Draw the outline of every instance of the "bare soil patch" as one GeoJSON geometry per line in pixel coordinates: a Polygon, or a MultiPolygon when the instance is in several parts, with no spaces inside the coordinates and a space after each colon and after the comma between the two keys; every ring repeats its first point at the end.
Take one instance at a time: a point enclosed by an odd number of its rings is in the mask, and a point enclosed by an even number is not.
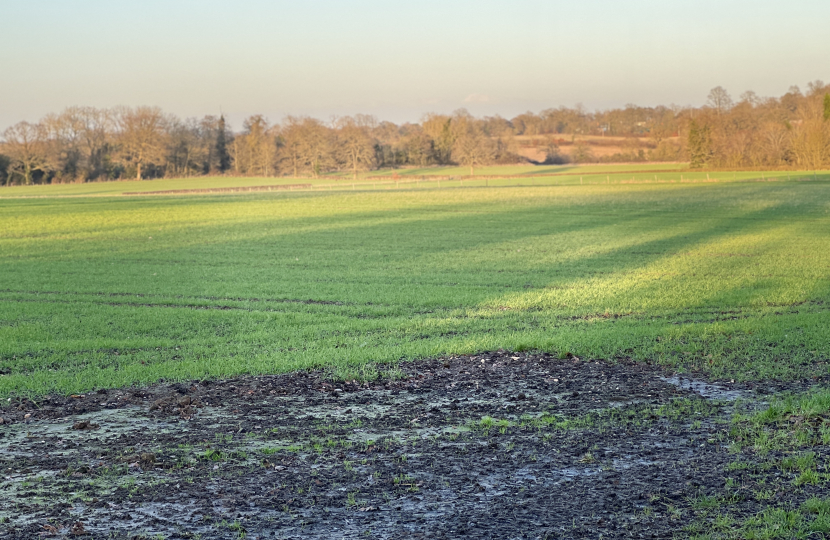
{"type": "Polygon", "coordinates": [[[31,401],[15,400],[0,409],[0,538],[326,538],[671,538],[689,522],[691,513],[676,512],[701,496],[715,496],[722,490],[731,456],[718,432],[737,398],[757,403],[780,386],[714,384],[679,378],[650,365],[559,359],[547,355],[503,352],[420,361],[401,365],[397,377],[368,383],[333,381],[325,371],[158,385],[31,401]]]}

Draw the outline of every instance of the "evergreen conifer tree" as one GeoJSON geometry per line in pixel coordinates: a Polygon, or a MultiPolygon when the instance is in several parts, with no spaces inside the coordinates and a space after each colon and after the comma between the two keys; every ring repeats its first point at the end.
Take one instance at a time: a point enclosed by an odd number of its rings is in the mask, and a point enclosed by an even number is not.
{"type": "Polygon", "coordinates": [[[712,154],[712,144],[709,126],[705,125],[701,126],[694,119],[690,123],[688,141],[691,168],[701,168],[708,164],[712,154]]]}
{"type": "Polygon", "coordinates": [[[230,169],[230,157],[227,149],[226,134],[226,123],[223,115],[221,115],[219,121],[218,131],[216,145],[218,164],[218,169],[221,174],[230,169]]]}
{"type": "Polygon", "coordinates": [[[826,93],[824,97],[823,106],[823,117],[825,121],[830,120],[830,93],[826,93]]]}

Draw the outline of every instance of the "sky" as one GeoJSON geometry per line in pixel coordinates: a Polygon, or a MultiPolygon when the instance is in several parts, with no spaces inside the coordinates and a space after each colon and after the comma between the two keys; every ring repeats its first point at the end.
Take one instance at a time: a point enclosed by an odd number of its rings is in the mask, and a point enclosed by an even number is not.
{"type": "Polygon", "coordinates": [[[263,114],[274,123],[289,115],[311,115],[322,119],[364,112],[393,122],[418,121],[426,112],[450,112],[463,107],[476,116],[498,114],[509,118],[526,111],[581,104],[592,110],[626,105],[701,105],[712,87],[721,85],[735,97],[750,89],[762,96],[780,96],[790,87],[818,79],[830,81],[830,0],[509,0],[99,0],[0,0],[3,25],[0,35],[0,131],[21,120],[32,121],[75,104],[101,107],[151,105],[182,117],[224,113],[237,129],[248,114],[263,114]]]}

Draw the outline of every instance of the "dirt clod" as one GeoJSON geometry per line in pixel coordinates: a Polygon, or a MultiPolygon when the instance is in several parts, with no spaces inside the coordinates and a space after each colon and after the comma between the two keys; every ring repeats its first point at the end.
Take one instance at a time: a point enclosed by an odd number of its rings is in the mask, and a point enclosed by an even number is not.
{"type": "Polygon", "coordinates": [[[82,421],[78,421],[73,424],[71,429],[76,430],[95,430],[100,428],[100,425],[92,422],[88,420],[84,420],[82,421]]]}
{"type": "Polygon", "coordinates": [[[155,400],[150,406],[149,409],[151,411],[159,410],[163,410],[177,403],[176,396],[169,396],[167,397],[155,400]]]}

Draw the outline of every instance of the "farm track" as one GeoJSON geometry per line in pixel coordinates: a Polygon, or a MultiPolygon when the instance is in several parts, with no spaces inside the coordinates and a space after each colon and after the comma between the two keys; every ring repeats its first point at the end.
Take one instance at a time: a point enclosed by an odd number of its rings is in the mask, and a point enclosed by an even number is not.
{"type": "MultiPolygon", "coordinates": [[[[807,387],[807,383],[710,384],[682,379],[645,364],[603,362],[499,351],[492,353],[406,363],[372,383],[333,381],[325,371],[127,388],[33,401],[20,399],[4,406],[0,445],[0,538],[19,540],[37,537],[138,538],[265,538],[672,538],[696,518],[690,509],[697,498],[720,496],[734,455],[728,453],[723,423],[736,408],[754,409],[771,393],[807,387]]],[[[748,497],[740,508],[749,515],[761,506],[748,497]]],[[[794,501],[810,493],[788,494],[794,501]]],[[[823,457],[830,448],[815,449],[823,457]]]]}

